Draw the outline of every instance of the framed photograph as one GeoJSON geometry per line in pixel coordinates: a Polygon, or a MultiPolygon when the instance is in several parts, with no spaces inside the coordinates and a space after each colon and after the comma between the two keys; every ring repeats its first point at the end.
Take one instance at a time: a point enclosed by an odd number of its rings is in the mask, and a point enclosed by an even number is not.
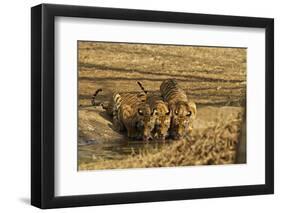
{"type": "Polygon", "coordinates": [[[31,204],[40,208],[51,208],[98,205],[145,202],[267,194],[273,194],[274,188],[274,20],[270,18],[245,17],[108,8],[43,4],[31,8],[31,83],[32,106],[31,173],[31,204]]]}

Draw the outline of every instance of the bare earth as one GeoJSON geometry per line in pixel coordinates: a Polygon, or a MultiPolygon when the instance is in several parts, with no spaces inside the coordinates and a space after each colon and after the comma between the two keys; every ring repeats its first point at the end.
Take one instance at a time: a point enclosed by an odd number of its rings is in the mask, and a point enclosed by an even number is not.
{"type": "Polygon", "coordinates": [[[236,163],[237,153],[241,163],[245,163],[245,157],[240,155],[246,152],[245,147],[239,147],[243,138],[245,145],[245,130],[241,135],[241,126],[245,121],[246,83],[246,49],[238,48],[214,48],[185,46],[147,45],[89,42],[79,42],[79,62],[78,66],[79,76],[79,107],[78,170],[154,167],[236,163]],[[186,91],[189,97],[197,103],[198,109],[198,116],[194,124],[194,131],[185,141],[177,141],[167,140],[166,144],[153,141],[147,144],[140,141],[131,141],[123,134],[116,132],[112,129],[111,118],[107,116],[101,107],[93,107],[90,102],[92,93],[99,88],[103,89],[97,100],[101,102],[109,99],[109,95],[114,91],[135,93],[140,91],[136,81],[141,81],[148,91],[157,91],[162,81],[168,78],[175,78],[186,91]]]}

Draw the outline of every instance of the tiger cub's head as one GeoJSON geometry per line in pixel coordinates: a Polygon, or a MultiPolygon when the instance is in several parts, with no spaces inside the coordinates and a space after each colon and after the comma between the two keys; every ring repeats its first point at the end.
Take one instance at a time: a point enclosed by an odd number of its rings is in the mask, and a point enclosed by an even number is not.
{"type": "Polygon", "coordinates": [[[154,133],[154,138],[161,140],[165,140],[165,139],[168,135],[168,131],[170,127],[171,113],[167,105],[167,104],[163,101],[156,103],[156,106],[154,106],[156,110],[155,117],[155,125],[153,133],[154,133]]]}
{"type": "Polygon", "coordinates": [[[145,141],[147,141],[152,138],[152,132],[154,128],[155,124],[156,113],[157,113],[156,109],[151,109],[149,105],[147,104],[143,104],[137,108],[137,118],[136,127],[139,137],[145,141]]]}
{"type": "Polygon", "coordinates": [[[173,139],[181,139],[187,135],[192,129],[192,122],[195,117],[197,112],[196,105],[194,102],[190,101],[189,102],[183,101],[179,101],[175,103],[174,103],[170,106],[170,110],[172,110],[172,115],[170,133],[173,139]]]}

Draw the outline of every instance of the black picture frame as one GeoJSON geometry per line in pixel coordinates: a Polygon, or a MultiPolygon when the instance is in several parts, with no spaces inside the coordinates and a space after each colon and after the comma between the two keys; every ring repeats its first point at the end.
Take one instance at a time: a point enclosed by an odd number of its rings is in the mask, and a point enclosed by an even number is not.
{"type": "Polygon", "coordinates": [[[31,8],[31,124],[31,204],[43,209],[50,208],[71,207],[97,205],[131,203],[175,200],[205,198],[210,198],[266,194],[270,194],[274,193],[274,19],[268,18],[244,17],[172,12],[120,9],[96,7],[76,6],[46,4],[42,4],[31,8]],[[260,28],[264,28],[266,33],[265,64],[266,105],[265,166],[265,184],[257,185],[231,186],[208,188],[167,190],[123,193],[63,196],[57,197],[54,194],[55,185],[54,156],[55,109],[54,60],[54,21],[57,16],[70,17],[93,18],[138,21],[191,24],[229,26],[260,28]]]}

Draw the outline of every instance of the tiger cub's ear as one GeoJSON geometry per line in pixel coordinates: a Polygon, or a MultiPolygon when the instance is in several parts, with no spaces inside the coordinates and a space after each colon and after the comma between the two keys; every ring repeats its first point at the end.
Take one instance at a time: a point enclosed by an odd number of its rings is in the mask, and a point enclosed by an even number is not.
{"type": "Polygon", "coordinates": [[[197,110],[195,102],[191,101],[189,101],[188,104],[189,108],[191,111],[192,115],[191,115],[194,119],[196,117],[197,111],[197,110]]]}

